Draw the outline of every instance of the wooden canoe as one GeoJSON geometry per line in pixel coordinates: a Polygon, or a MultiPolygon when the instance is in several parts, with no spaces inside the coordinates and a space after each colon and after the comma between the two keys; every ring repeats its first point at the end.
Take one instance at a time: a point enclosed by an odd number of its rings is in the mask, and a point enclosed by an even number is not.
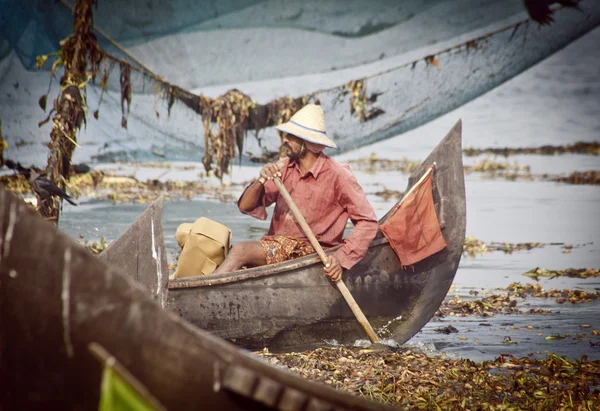
{"type": "MultiPolygon", "coordinates": [[[[335,286],[324,277],[319,257],[315,254],[294,260],[225,274],[177,279],[169,282],[167,307],[193,324],[244,347],[286,349],[334,340],[345,345],[365,337],[365,333],[335,286]]],[[[466,209],[461,137],[462,126],[460,120],[410,177],[408,188],[412,187],[432,163],[436,163],[433,179],[434,203],[448,247],[406,270],[402,267],[387,240],[380,232],[371,245],[365,258],[350,270],[344,272],[343,280],[370,322],[382,338],[390,338],[400,343],[406,342],[427,323],[439,307],[452,283],[461,258],[466,226],[466,209]]]]}
{"type": "Polygon", "coordinates": [[[135,221],[115,240],[110,243],[109,247],[100,254],[100,258],[117,269],[122,273],[129,276],[148,290],[148,295],[155,299],[164,308],[167,293],[168,273],[168,265],[162,225],[164,197],[161,195],[149,206],[139,218],[135,221]]]}
{"type": "Polygon", "coordinates": [[[45,409],[78,410],[98,410],[102,365],[92,354],[91,349],[100,347],[110,355],[167,410],[250,410],[267,409],[290,410],[380,410],[385,406],[304,379],[283,369],[274,367],[257,357],[204,331],[200,330],[161,308],[158,303],[147,295],[146,289],[93,255],[82,246],[57,230],[53,224],[43,220],[20,199],[0,186],[0,410],[45,409]]]}

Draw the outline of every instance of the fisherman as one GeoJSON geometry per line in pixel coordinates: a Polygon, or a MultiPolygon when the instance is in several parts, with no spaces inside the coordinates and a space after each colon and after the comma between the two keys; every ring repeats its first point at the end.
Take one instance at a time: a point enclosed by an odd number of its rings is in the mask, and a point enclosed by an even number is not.
{"type": "Polygon", "coordinates": [[[54,196],[62,198],[71,204],[77,206],[73,198],[66,193],[44,175],[38,174],[34,169],[30,169],[22,172],[28,181],[28,182],[33,189],[35,193],[39,196],[41,200],[46,200],[54,196]]]}
{"type": "Polygon", "coordinates": [[[230,272],[245,266],[261,266],[304,256],[315,252],[272,180],[279,176],[298,208],[323,248],[329,248],[342,244],[340,248],[328,256],[328,265],[324,269],[325,275],[335,282],[341,279],[343,269],[350,269],[364,257],[378,230],[378,222],[374,211],[349,167],[337,162],[323,153],[325,147],[337,148],[336,144],[327,136],[323,111],[319,105],[307,104],[287,122],[276,127],[282,134],[282,143],[288,157],[279,162],[280,169],[277,164],[267,164],[261,169],[259,177],[246,188],[237,203],[241,212],[261,220],[267,218],[266,207],[275,204],[269,231],[260,241],[241,242],[233,246],[223,263],[216,269],[215,274],[230,272]],[[354,223],[354,231],[344,240],[343,235],[348,219],[354,223]]]}

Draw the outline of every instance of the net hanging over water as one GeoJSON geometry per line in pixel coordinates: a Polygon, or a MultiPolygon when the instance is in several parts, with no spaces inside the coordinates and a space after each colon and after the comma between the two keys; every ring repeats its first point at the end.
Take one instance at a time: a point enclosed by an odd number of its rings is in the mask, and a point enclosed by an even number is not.
{"type": "MultiPolygon", "coordinates": [[[[584,12],[557,11],[555,24],[540,28],[536,22],[521,19],[508,22],[455,39],[456,43],[439,45],[324,75],[293,77],[281,88],[290,92],[276,97],[269,81],[231,90],[211,96],[179,87],[173,79],[169,82],[129,58],[126,51],[113,45],[105,47],[109,52],[102,61],[94,85],[87,87],[88,124],[79,140],[83,148],[75,153],[82,161],[148,160],[152,159],[201,160],[219,176],[230,168],[234,158],[240,157],[247,161],[272,159],[278,154],[280,139],[273,126],[287,120],[298,109],[308,102],[321,104],[325,113],[329,136],[335,141],[340,150],[327,152],[333,154],[370,144],[410,130],[462,105],[513,77],[596,27],[600,24],[600,3],[584,2],[584,12]],[[271,92],[256,92],[260,86],[271,87],[271,92]],[[337,84],[332,87],[319,87],[324,84],[337,84]]],[[[9,143],[8,157],[17,160],[25,155],[41,165],[45,162],[44,150],[40,148],[26,152],[10,142],[17,142],[14,131],[32,140],[47,141],[48,130],[32,119],[25,125],[23,116],[2,118],[5,137],[9,143]]],[[[36,73],[37,90],[47,91],[48,76],[45,81],[36,73]]]]}

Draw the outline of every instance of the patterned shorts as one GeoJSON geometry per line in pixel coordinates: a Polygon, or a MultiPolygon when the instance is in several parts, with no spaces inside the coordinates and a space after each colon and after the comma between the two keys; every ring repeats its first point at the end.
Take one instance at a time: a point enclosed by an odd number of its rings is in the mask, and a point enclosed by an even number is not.
{"type": "Polygon", "coordinates": [[[272,264],[288,260],[297,258],[311,254],[315,252],[314,248],[307,242],[302,240],[299,240],[289,236],[276,235],[272,237],[261,239],[260,242],[265,251],[267,264],[272,264]]]}

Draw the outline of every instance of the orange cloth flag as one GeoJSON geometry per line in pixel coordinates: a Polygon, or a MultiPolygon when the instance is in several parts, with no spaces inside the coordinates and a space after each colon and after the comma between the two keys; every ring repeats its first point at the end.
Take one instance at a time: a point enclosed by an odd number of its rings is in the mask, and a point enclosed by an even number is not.
{"type": "Polygon", "coordinates": [[[401,266],[410,266],[445,248],[447,244],[442,234],[434,205],[432,190],[432,165],[423,180],[417,183],[387,219],[380,228],[400,260],[401,266]]]}

